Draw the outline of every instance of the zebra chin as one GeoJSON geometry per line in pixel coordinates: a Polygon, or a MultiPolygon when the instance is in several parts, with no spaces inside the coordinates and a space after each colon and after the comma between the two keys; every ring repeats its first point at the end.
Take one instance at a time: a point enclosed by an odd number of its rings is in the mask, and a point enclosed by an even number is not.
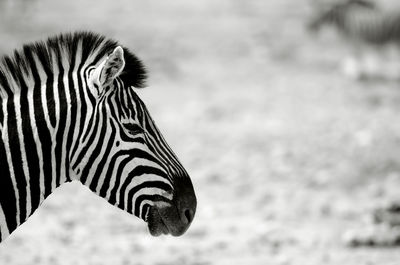
{"type": "Polygon", "coordinates": [[[180,236],[184,234],[190,226],[190,222],[186,222],[181,220],[180,216],[178,213],[177,208],[171,205],[167,207],[158,208],[157,206],[152,206],[149,210],[147,218],[147,222],[149,231],[152,236],[168,235],[169,234],[173,236],[180,236]]]}

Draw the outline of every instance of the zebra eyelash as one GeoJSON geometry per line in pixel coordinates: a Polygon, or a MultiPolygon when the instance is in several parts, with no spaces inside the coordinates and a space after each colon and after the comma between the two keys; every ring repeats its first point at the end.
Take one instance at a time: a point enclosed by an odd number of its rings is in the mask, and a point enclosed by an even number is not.
{"type": "Polygon", "coordinates": [[[128,133],[132,135],[135,135],[144,133],[144,130],[140,125],[136,124],[127,123],[123,124],[123,126],[128,133]]]}

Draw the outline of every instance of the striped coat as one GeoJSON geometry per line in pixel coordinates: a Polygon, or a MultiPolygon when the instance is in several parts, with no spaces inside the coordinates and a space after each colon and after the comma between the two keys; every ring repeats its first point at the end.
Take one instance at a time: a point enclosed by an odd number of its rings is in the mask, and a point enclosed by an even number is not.
{"type": "Polygon", "coordinates": [[[45,41],[26,45],[11,56],[5,56],[0,63],[0,171],[0,241],[5,238],[28,218],[54,189],[66,182],[76,180],[81,182],[110,203],[147,221],[151,235],[156,235],[169,233],[176,236],[184,233],[192,221],[197,206],[192,184],[187,173],[158,130],[147,109],[134,89],[144,87],[146,72],[140,60],[126,48],[103,36],[88,32],[79,32],[52,37],[45,41]]]}

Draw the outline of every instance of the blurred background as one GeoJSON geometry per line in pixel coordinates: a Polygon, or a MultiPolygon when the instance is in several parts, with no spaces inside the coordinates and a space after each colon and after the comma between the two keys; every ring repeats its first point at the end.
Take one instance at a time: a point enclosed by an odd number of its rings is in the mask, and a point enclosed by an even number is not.
{"type": "MultiPolygon", "coordinates": [[[[65,184],[49,197],[30,219],[0,245],[0,264],[14,265],[19,264],[134,265],[147,264],[168,265],[255,264],[397,264],[400,260],[400,235],[396,215],[400,183],[400,84],[397,76],[376,75],[372,77],[346,75],[339,66],[349,53],[349,42],[334,30],[323,27],[317,34],[309,32],[307,25],[315,14],[314,1],[304,0],[224,0],[214,1],[175,0],[171,1],[95,0],[0,0],[0,54],[8,54],[24,43],[43,39],[50,35],[77,30],[91,30],[113,38],[132,50],[143,60],[149,71],[148,87],[137,92],[147,105],[155,121],[191,176],[198,198],[198,210],[193,224],[184,236],[177,238],[163,236],[152,238],[144,222],[113,207],[78,183],[65,184]]],[[[396,5],[396,0],[385,0],[378,3],[389,10],[396,5]]]]}

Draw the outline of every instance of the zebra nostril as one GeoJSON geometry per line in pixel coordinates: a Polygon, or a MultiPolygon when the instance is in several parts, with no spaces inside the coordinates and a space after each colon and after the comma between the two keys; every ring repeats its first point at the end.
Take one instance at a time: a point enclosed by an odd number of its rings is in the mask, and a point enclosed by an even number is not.
{"type": "Polygon", "coordinates": [[[193,219],[194,215],[194,211],[190,209],[186,209],[185,211],[184,209],[184,215],[186,219],[187,223],[191,223],[193,219]]]}

